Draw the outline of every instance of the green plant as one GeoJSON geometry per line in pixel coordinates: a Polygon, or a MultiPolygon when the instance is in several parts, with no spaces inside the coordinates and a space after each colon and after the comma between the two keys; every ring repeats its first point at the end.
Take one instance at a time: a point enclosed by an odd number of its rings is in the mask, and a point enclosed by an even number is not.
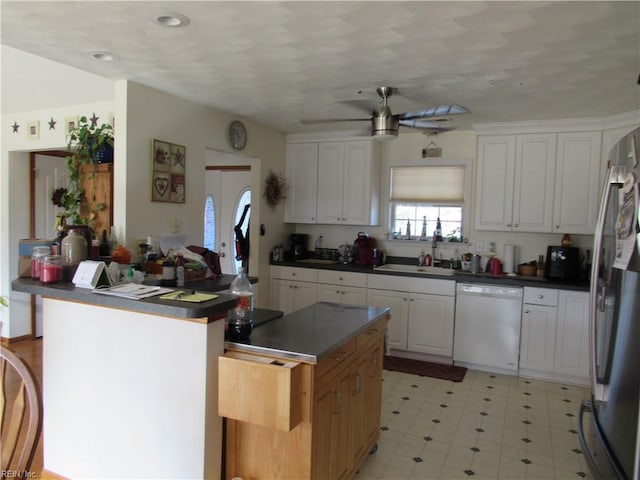
{"type": "MultiPolygon", "coordinates": [[[[87,173],[83,172],[83,166],[97,163],[95,159],[107,148],[113,148],[114,141],[113,128],[110,124],[98,125],[83,116],[79,120],[77,126],[70,130],[67,139],[67,150],[70,154],[65,158],[68,176],[68,184],[66,188],[56,190],[52,198],[53,203],[64,208],[64,218],[71,224],[91,224],[95,216],[95,212],[90,212],[88,218],[83,218],[81,214],[81,204],[87,201],[86,194],[82,185],[83,175],[87,173]]],[[[93,201],[95,199],[95,167],[89,175],[94,181],[93,201]]],[[[106,208],[103,203],[94,204],[94,209],[98,211],[106,208]]]]}
{"type": "Polygon", "coordinates": [[[8,307],[9,306],[9,302],[6,296],[0,296],[0,305],[4,307],[8,307]]]}

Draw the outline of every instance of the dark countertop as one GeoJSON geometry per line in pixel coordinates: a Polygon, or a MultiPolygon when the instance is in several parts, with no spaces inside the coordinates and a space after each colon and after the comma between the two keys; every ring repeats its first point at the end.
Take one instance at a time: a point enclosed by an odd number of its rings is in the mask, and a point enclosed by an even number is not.
{"type": "MultiPolygon", "coordinates": [[[[208,318],[210,322],[225,316],[228,310],[236,305],[236,297],[226,294],[220,294],[216,299],[200,303],[190,303],[177,300],[162,300],[157,297],[151,297],[139,300],[133,300],[120,297],[92,293],[91,289],[77,288],[71,283],[42,284],[40,281],[29,278],[19,278],[12,282],[12,290],[31,294],[35,294],[58,299],[74,301],[101,306],[164,316],[184,318],[208,318]]],[[[233,275],[224,275],[215,280],[205,280],[201,282],[188,282],[187,288],[205,291],[217,291],[227,289],[234,277],[233,275]]]]}
{"type": "Polygon", "coordinates": [[[388,308],[354,306],[324,302],[320,302],[264,324],[253,330],[249,340],[238,342],[225,342],[226,347],[235,350],[294,359],[310,363],[317,363],[345,342],[359,334],[382,317],[389,314],[388,308]]]}
{"type": "MultiPolygon", "coordinates": [[[[467,271],[457,270],[450,276],[446,276],[435,274],[400,272],[375,270],[371,267],[364,267],[352,264],[345,265],[338,263],[325,264],[308,263],[297,261],[270,262],[274,266],[281,266],[306,268],[332,270],[350,272],[422,278],[436,278],[442,280],[453,280],[457,282],[492,284],[526,287],[548,288],[579,291],[589,291],[589,282],[566,282],[530,276],[517,275],[513,276],[503,275],[496,276],[489,273],[472,273],[467,271]]],[[[386,263],[398,263],[410,265],[417,265],[417,261],[413,259],[406,259],[402,257],[395,257],[386,263]]]]}

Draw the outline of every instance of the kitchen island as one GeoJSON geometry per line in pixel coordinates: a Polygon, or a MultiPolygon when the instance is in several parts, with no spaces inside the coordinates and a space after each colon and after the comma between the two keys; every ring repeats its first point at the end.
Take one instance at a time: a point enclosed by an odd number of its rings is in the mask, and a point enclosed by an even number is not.
{"type": "Polygon", "coordinates": [[[261,479],[351,478],[379,439],[384,334],[389,315],[389,308],[362,307],[320,302],[265,324],[253,331],[249,340],[242,342],[226,342],[227,351],[219,362],[219,414],[227,418],[226,457],[226,479],[235,477],[261,479]]]}
{"type": "Polygon", "coordinates": [[[218,357],[224,353],[224,316],[237,300],[231,295],[219,294],[217,298],[203,303],[189,303],[155,297],[139,300],[133,300],[96,294],[69,284],[44,285],[31,279],[18,279],[11,284],[15,291],[43,295],[43,348],[44,462],[45,476],[72,478],[220,478],[223,423],[218,415],[218,357]]]}

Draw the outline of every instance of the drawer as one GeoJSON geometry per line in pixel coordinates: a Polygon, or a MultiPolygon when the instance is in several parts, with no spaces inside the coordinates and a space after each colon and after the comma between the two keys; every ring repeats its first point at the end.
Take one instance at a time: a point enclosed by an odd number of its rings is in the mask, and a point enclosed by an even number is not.
{"type": "Polygon", "coordinates": [[[350,360],[350,357],[356,352],[357,346],[357,336],[339,347],[327,357],[322,359],[316,366],[315,371],[315,377],[316,381],[328,373],[334,370],[337,371],[341,365],[347,365],[350,360]]]}
{"type": "Polygon", "coordinates": [[[247,423],[269,427],[288,432],[302,421],[304,392],[303,366],[301,362],[276,359],[262,356],[230,351],[219,357],[218,386],[218,415],[247,423]]]}
{"type": "Polygon", "coordinates": [[[371,350],[374,346],[383,341],[387,323],[389,317],[385,317],[377,322],[359,335],[356,339],[357,341],[357,352],[363,352],[371,350]]]}
{"type": "Polygon", "coordinates": [[[524,288],[523,302],[526,304],[530,304],[552,306],[558,306],[558,290],[552,289],[529,287],[524,288]]]}
{"type": "Polygon", "coordinates": [[[318,270],[318,283],[332,284],[335,285],[359,287],[366,287],[367,283],[367,275],[362,273],[346,272],[326,270],[318,270]]]}
{"type": "Polygon", "coordinates": [[[309,282],[317,282],[318,275],[318,270],[314,269],[300,268],[294,267],[272,266],[271,269],[271,274],[272,278],[309,282]]]}
{"type": "Polygon", "coordinates": [[[406,277],[393,275],[367,274],[367,286],[371,289],[388,290],[450,296],[455,296],[456,282],[453,280],[444,280],[429,278],[406,277]]]}

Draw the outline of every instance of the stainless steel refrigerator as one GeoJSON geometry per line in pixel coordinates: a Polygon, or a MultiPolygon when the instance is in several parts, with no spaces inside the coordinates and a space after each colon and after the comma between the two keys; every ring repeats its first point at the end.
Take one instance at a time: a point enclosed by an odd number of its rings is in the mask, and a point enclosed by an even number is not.
{"type": "Polygon", "coordinates": [[[580,437],[583,451],[595,475],[605,479],[639,479],[640,447],[640,255],[640,199],[640,127],[622,138],[609,155],[610,164],[604,189],[594,241],[591,281],[590,328],[591,388],[591,400],[583,403],[580,409],[580,437]]]}

